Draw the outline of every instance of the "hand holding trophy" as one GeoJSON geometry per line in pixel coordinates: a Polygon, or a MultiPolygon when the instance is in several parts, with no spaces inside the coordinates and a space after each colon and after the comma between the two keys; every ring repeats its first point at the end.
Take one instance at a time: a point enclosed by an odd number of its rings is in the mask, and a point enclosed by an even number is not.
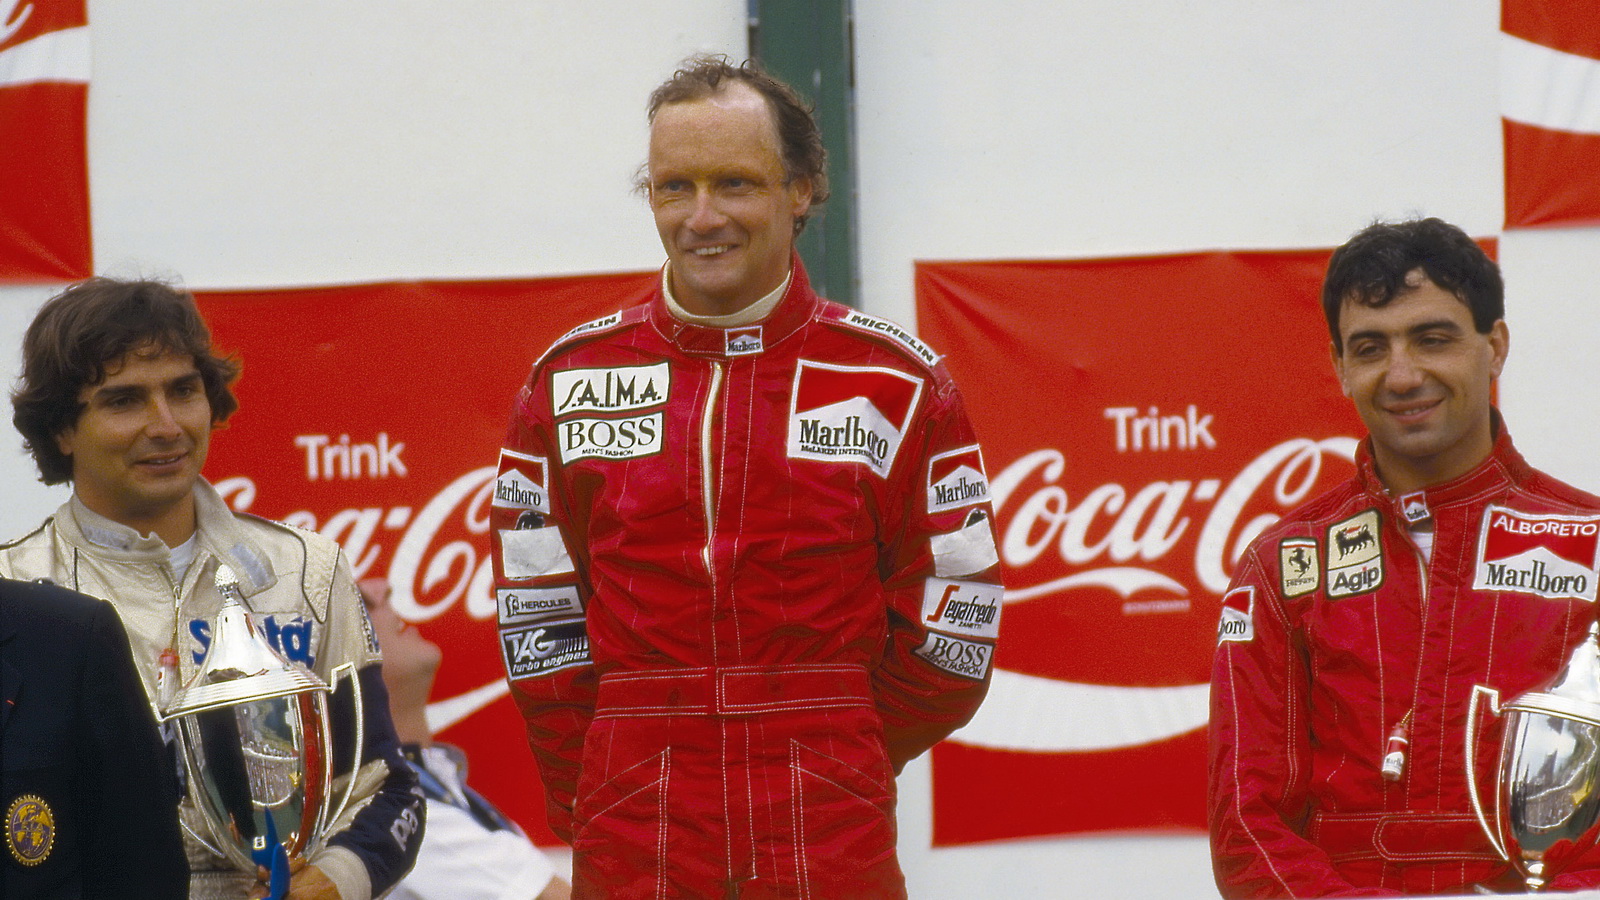
{"type": "Polygon", "coordinates": [[[1530,892],[1541,890],[1562,867],[1594,846],[1600,835],[1600,643],[1596,643],[1600,627],[1591,624],[1587,637],[1575,647],[1565,667],[1548,689],[1529,692],[1501,708],[1498,690],[1475,684],[1469,705],[1466,732],[1466,776],[1472,809],[1495,850],[1521,873],[1530,892]],[[1495,790],[1494,822],[1490,822],[1479,799],[1476,771],[1479,696],[1489,697],[1489,712],[1505,719],[1495,790]]]}
{"type": "MultiPolygon", "coordinates": [[[[210,834],[190,833],[209,849],[241,869],[255,874],[261,865],[271,873],[267,900],[280,900],[287,894],[289,858],[313,854],[349,801],[356,779],[349,778],[342,796],[334,805],[333,754],[328,703],[331,687],[303,666],[285,659],[259,634],[233,572],[224,564],[215,573],[215,585],[223,600],[208,652],[198,671],[162,712],[162,720],[176,720],[189,797],[210,834]]],[[[334,674],[349,676],[359,723],[361,694],[348,664],[334,674]]],[[[351,759],[360,759],[359,728],[351,759]]]]}

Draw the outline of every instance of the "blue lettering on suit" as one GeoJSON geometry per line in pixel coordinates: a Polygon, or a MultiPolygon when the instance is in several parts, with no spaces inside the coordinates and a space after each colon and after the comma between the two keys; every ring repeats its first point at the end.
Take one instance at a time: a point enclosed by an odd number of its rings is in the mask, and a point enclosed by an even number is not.
{"type": "MultiPolygon", "coordinates": [[[[314,669],[315,663],[312,651],[313,621],[301,616],[284,617],[277,615],[268,615],[261,620],[261,630],[268,643],[287,659],[314,669]]],[[[202,662],[209,648],[212,637],[210,621],[202,619],[192,619],[189,624],[189,631],[198,646],[191,654],[196,665],[202,662]]]]}

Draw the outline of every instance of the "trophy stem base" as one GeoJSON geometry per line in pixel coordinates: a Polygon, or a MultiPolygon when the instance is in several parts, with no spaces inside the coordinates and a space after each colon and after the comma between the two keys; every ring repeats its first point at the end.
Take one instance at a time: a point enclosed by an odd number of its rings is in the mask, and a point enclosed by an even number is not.
{"type": "Polygon", "coordinates": [[[1543,876],[1544,863],[1540,861],[1528,863],[1528,870],[1524,880],[1530,893],[1541,892],[1546,885],[1546,880],[1543,876]]]}

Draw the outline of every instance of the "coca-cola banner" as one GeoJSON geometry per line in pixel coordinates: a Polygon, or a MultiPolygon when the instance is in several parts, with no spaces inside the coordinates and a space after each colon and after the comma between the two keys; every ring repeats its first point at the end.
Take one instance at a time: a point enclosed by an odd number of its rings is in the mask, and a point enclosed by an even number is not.
{"type": "Polygon", "coordinates": [[[1333,375],[1318,292],[1329,251],[1202,254],[1070,262],[919,263],[915,271],[919,332],[946,360],[968,403],[989,472],[1007,590],[991,693],[972,723],[933,750],[933,834],[936,845],[1084,831],[1202,829],[1208,682],[1222,595],[1243,548],[1280,514],[1349,477],[1356,439],[1365,432],[1333,375]]]}
{"type": "Polygon", "coordinates": [[[85,122],[90,63],[90,49],[85,0],[0,0],[0,283],[70,280],[90,275],[91,265],[85,122]]]}
{"type": "Polygon", "coordinates": [[[492,480],[513,397],[536,357],[552,340],[576,325],[646,299],[655,280],[653,273],[495,282],[416,283],[254,292],[200,292],[197,297],[219,348],[238,355],[245,366],[236,390],[241,408],[213,439],[206,474],[234,508],[316,530],[343,543],[358,577],[388,576],[396,610],[445,651],[428,715],[440,739],[466,747],[472,762],[471,781],[540,841],[556,843],[543,823],[542,795],[518,715],[509,699],[496,643],[488,532],[492,480]]]}
{"type": "Polygon", "coordinates": [[[1600,9],[1593,0],[1504,0],[1502,8],[1502,103],[1507,226],[1600,224],[1600,9]]]}

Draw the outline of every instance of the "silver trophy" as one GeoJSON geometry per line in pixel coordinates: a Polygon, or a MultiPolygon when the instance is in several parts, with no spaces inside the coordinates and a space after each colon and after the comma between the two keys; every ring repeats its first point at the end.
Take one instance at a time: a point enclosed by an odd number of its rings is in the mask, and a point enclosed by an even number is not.
{"type": "Polygon", "coordinates": [[[1495,850],[1521,874],[1530,892],[1541,890],[1562,867],[1591,848],[1600,836],[1600,645],[1597,641],[1597,626],[1591,625],[1587,637],[1576,646],[1564,669],[1547,690],[1529,692],[1501,708],[1498,690],[1476,684],[1469,703],[1466,733],[1466,775],[1472,810],[1495,850]],[[1486,815],[1477,790],[1476,765],[1479,696],[1487,697],[1490,713],[1504,718],[1492,824],[1486,815]]]}
{"type": "MultiPolygon", "coordinates": [[[[308,669],[283,657],[259,634],[232,571],[225,564],[216,570],[215,585],[224,602],[213,626],[213,638],[200,668],[162,712],[163,721],[175,720],[191,801],[203,822],[203,830],[184,826],[196,840],[244,871],[254,874],[261,865],[272,875],[268,898],[280,897],[287,884],[287,858],[314,853],[349,802],[357,779],[348,777],[342,794],[334,804],[333,750],[328,705],[331,687],[308,669]]],[[[350,677],[357,725],[351,759],[360,761],[362,698],[352,665],[336,668],[333,678],[350,677]]]]}

